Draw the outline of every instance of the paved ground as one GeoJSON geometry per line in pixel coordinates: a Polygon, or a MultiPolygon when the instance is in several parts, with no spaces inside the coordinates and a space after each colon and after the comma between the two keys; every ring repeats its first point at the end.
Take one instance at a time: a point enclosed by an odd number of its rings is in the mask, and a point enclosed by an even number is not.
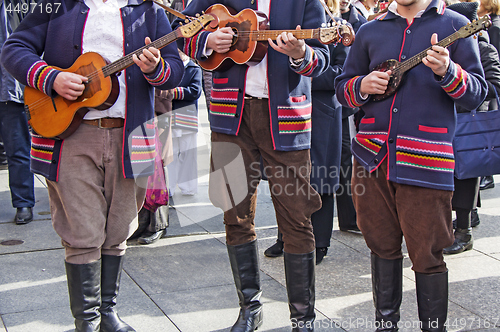
{"type": "MultiPolygon", "coordinates": [[[[221,212],[210,204],[207,193],[208,153],[208,126],[205,118],[199,138],[199,153],[200,193],[192,197],[174,194],[174,208],[170,209],[170,224],[167,237],[150,246],[141,246],[131,242],[127,253],[118,308],[121,316],[139,332],[181,331],[186,332],[228,331],[238,315],[238,302],[226,253],[221,212]]],[[[73,330],[73,320],[70,313],[64,266],[64,253],[58,237],[52,229],[46,187],[43,178],[36,178],[36,193],[35,220],[27,225],[15,225],[13,221],[15,210],[11,207],[7,171],[0,171],[0,332],[60,332],[73,330]],[[22,244],[9,246],[7,240],[21,240],[22,244]]],[[[482,191],[481,224],[474,229],[475,244],[472,251],[446,258],[450,274],[449,331],[500,331],[500,188],[500,177],[496,177],[497,188],[482,191]]],[[[329,254],[316,270],[316,295],[317,331],[374,331],[369,252],[361,235],[337,231],[336,219],[329,254]]],[[[264,249],[274,243],[277,230],[271,201],[264,183],[261,184],[256,221],[259,239],[265,321],[260,331],[290,331],[282,258],[271,259],[263,256],[264,249]]],[[[403,331],[418,331],[414,324],[417,320],[414,277],[409,259],[404,260],[404,292],[402,310],[403,331]]]]}

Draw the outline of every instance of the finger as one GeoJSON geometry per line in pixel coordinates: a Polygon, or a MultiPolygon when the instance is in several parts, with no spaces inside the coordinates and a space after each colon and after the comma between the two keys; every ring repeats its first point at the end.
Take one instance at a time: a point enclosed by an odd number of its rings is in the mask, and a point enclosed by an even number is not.
{"type": "Polygon", "coordinates": [[[433,33],[431,37],[431,45],[434,45],[438,43],[438,37],[437,33],[433,33]]]}
{"type": "Polygon", "coordinates": [[[142,55],[143,56],[148,60],[146,61],[150,61],[156,57],[148,50],[150,49],[144,49],[142,55]]]}
{"type": "Polygon", "coordinates": [[[148,49],[148,50],[152,55],[155,59],[156,58],[160,57],[160,52],[157,48],[151,47],[149,48],[148,49]]]}
{"type": "Polygon", "coordinates": [[[151,39],[149,37],[145,37],[145,45],[147,45],[151,43],[151,39]]]}
{"type": "Polygon", "coordinates": [[[268,39],[268,43],[274,50],[279,51],[279,47],[280,49],[279,45],[275,44],[273,40],[269,38],[268,39]]]}

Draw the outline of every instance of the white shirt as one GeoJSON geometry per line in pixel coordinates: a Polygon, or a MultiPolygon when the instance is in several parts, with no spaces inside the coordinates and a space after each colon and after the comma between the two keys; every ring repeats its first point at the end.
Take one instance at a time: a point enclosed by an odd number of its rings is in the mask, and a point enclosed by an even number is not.
{"type": "MultiPolygon", "coordinates": [[[[124,56],[123,43],[124,35],[120,9],[126,5],[129,0],[108,0],[104,2],[101,0],[84,0],[89,9],[87,20],[84,27],[82,45],[82,53],[90,52],[94,52],[98,53],[111,62],[115,61],[124,56]]],[[[126,100],[126,93],[125,74],[122,72],[118,77],[120,91],[117,101],[109,108],[103,111],[97,110],[90,108],[84,119],[90,120],[105,117],[114,117],[125,118],[126,100]]]]}
{"type": "MultiPolygon", "coordinates": [[[[269,94],[268,92],[267,69],[267,53],[262,61],[257,64],[252,66],[251,63],[247,73],[245,94],[256,97],[268,98],[269,94]]],[[[258,0],[257,6],[257,10],[264,13],[269,18],[270,6],[270,0],[258,0]]]]}

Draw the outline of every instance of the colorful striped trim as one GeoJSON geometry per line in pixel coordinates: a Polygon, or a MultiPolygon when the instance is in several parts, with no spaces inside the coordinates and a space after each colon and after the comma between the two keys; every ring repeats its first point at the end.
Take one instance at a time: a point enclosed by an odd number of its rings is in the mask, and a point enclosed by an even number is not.
{"type": "Polygon", "coordinates": [[[310,119],[308,120],[301,121],[285,122],[279,122],[279,134],[296,134],[300,133],[309,132],[311,131],[311,121],[310,119]]]}
{"type": "Polygon", "coordinates": [[[147,75],[143,75],[151,85],[155,86],[159,86],[165,83],[169,78],[171,70],[170,71],[170,66],[169,64],[165,62],[163,58],[160,58],[160,61],[159,66],[161,66],[159,73],[156,76],[152,77],[147,75]]]}
{"type": "Polygon", "coordinates": [[[56,75],[59,71],[54,68],[55,67],[48,66],[46,62],[42,60],[36,62],[32,65],[28,71],[27,76],[27,82],[30,87],[37,89],[43,92],[48,95],[52,94],[48,90],[47,84],[49,79],[52,75],[56,75]]]}
{"type": "Polygon", "coordinates": [[[194,59],[196,58],[196,55],[198,51],[198,42],[201,37],[201,32],[190,38],[185,39],[184,47],[183,52],[190,57],[194,59]]]}
{"type": "Polygon", "coordinates": [[[387,132],[360,132],[354,138],[357,143],[362,147],[376,156],[378,154],[386,140],[387,136],[387,132]]]}
{"type": "Polygon", "coordinates": [[[443,1],[440,1],[437,8],[437,13],[441,15],[443,15],[445,11],[446,5],[447,4],[443,1]]]}
{"type": "Polygon", "coordinates": [[[230,116],[234,117],[236,113],[237,107],[238,93],[239,93],[238,89],[220,89],[212,88],[211,93],[210,110],[210,114],[222,116],[230,116]]]}
{"type": "Polygon", "coordinates": [[[176,88],[172,90],[173,94],[173,99],[177,100],[181,100],[184,99],[184,88],[182,87],[176,87],[176,88]]]}
{"type": "Polygon", "coordinates": [[[463,96],[467,89],[467,84],[468,76],[467,72],[463,70],[459,64],[455,64],[452,68],[453,72],[452,71],[453,79],[449,83],[443,86],[444,91],[448,93],[451,98],[457,99],[463,96]]]}
{"type": "Polygon", "coordinates": [[[278,120],[305,120],[311,118],[312,106],[311,102],[300,106],[278,106],[277,110],[278,114],[278,120]]]}
{"type": "Polygon", "coordinates": [[[279,134],[294,134],[307,132],[311,131],[311,120],[312,104],[308,102],[307,104],[298,106],[278,106],[278,118],[279,134]]]}
{"type": "Polygon", "coordinates": [[[192,116],[183,114],[179,114],[175,113],[174,116],[173,126],[176,126],[191,129],[197,129],[198,125],[198,120],[197,116],[192,116]]]}
{"type": "Polygon", "coordinates": [[[314,51],[311,47],[307,45],[307,47],[309,47],[311,51],[311,55],[307,61],[307,63],[305,59],[306,64],[304,68],[299,71],[297,71],[297,73],[304,76],[308,76],[311,75],[318,64],[318,58],[314,51]]]}
{"type": "Polygon", "coordinates": [[[444,172],[454,172],[454,164],[455,164],[452,144],[447,142],[433,141],[425,140],[412,137],[400,136],[397,138],[396,149],[396,164],[413,167],[444,172]]]}
{"type": "Polygon", "coordinates": [[[153,132],[153,136],[132,136],[131,145],[131,150],[130,157],[132,164],[136,163],[149,162],[153,162],[156,154],[155,147],[155,137],[153,132]]]}
{"type": "Polygon", "coordinates": [[[360,76],[356,76],[351,79],[345,84],[344,93],[344,97],[347,102],[351,108],[358,107],[362,105],[362,103],[359,103],[356,98],[356,93],[355,89],[356,83],[360,76]]]}
{"type": "Polygon", "coordinates": [[[54,152],[55,140],[47,138],[34,134],[32,134],[31,145],[31,150],[30,152],[31,158],[40,162],[47,164],[51,164],[54,152]]]}

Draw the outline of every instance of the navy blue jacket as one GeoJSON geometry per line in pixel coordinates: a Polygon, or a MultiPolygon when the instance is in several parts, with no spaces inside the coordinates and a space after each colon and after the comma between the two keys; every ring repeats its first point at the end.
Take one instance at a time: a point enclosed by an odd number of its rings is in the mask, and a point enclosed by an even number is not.
{"type": "MultiPolygon", "coordinates": [[[[311,122],[311,77],[315,77],[322,73],[328,66],[329,58],[327,47],[316,40],[306,40],[307,47],[304,61],[298,69],[293,69],[290,64],[288,56],[268,48],[267,64],[272,70],[268,71],[269,95],[269,103],[273,144],[275,150],[290,151],[310,148],[311,122]]],[[[212,131],[237,136],[241,122],[245,91],[246,77],[248,65],[235,65],[223,72],[213,72],[213,82],[209,118],[212,131]]],[[[282,30],[295,29],[296,25],[301,25],[302,29],[317,29],[325,22],[325,12],[318,0],[271,0],[271,14],[269,20],[271,30],[282,30]]],[[[221,1],[205,0],[192,1],[183,13],[190,16],[200,13],[215,3],[220,3],[239,12],[246,8],[257,10],[257,1],[237,0],[225,0],[221,1]]],[[[192,58],[201,59],[204,46],[209,33],[204,31],[192,38],[179,40],[179,47],[192,58]]]]}
{"type": "MultiPolygon", "coordinates": [[[[38,5],[43,10],[35,10],[24,19],[16,31],[9,37],[2,51],[2,63],[13,76],[23,84],[39,89],[49,95],[56,93],[52,88],[54,80],[59,71],[53,67],[69,68],[81,54],[83,29],[86,21],[89,9],[82,0],[42,0],[38,5]],[[46,10],[50,4],[53,9],[50,13],[46,10]],[[56,7],[57,2],[62,4],[56,7]]],[[[154,126],[152,122],[153,117],[154,87],[161,89],[172,89],[181,81],[184,70],[183,64],[179,57],[176,44],[173,43],[161,49],[162,60],[155,73],[145,76],[137,65],[133,65],[120,74],[126,75],[127,91],[123,154],[123,175],[127,178],[152,175],[153,171],[154,149],[154,126]]],[[[170,24],[163,9],[149,1],[129,0],[127,5],[121,9],[124,32],[124,55],[129,54],[143,46],[145,37],[150,37],[153,41],[171,32],[170,24]]],[[[57,180],[60,154],[64,141],[44,138],[35,134],[32,138],[31,167],[33,172],[40,174],[53,181],[57,180]]]]}
{"type": "Polygon", "coordinates": [[[363,25],[359,29],[344,66],[344,73],[337,78],[336,83],[337,97],[343,105],[351,107],[360,106],[366,115],[361,119],[360,129],[352,143],[352,150],[355,157],[367,170],[374,171],[388,157],[388,179],[392,182],[444,190],[453,190],[454,159],[452,144],[456,121],[455,104],[468,109],[473,109],[479,106],[486,96],[487,88],[479,56],[478,43],[471,37],[458,40],[448,47],[450,54],[450,64],[446,75],[440,80],[427,66],[420,64],[407,72],[406,77],[396,94],[382,101],[375,102],[369,97],[364,101],[360,95],[360,84],[363,77],[379,64],[389,59],[405,60],[430,47],[431,34],[437,33],[440,39],[447,37],[469,22],[465,17],[455,12],[444,8],[444,3],[439,0],[433,0],[420,18],[415,18],[409,26],[408,21],[390,11],[363,25]]]}
{"type": "Polygon", "coordinates": [[[334,79],[343,72],[343,65],[347,56],[348,48],[341,43],[336,44],[328,44],[330,55],[330,62],[329,66],[325,72],[319,76],[312,79],[312,96],[313,102],[311,144],[311,161],[312,165],[311,174],[311,185],[321,194],[332,194],[336,191],[339,179],[342,140],[341,136],[342,132],[342,107],[335,96],[334,79]]]}

